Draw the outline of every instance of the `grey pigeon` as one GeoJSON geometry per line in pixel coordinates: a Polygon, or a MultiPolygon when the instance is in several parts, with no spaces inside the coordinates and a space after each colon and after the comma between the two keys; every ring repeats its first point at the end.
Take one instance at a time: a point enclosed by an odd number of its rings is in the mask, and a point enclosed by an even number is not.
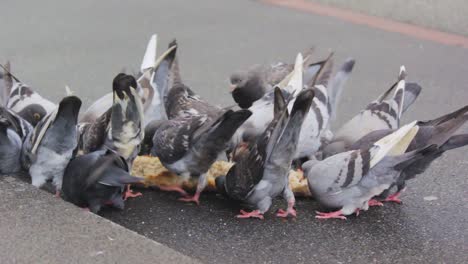
{"type": "Polygon", "coordinates": [[[294,208],[295,198],[289,184],[288,178],[292,160],[298,144],[301,131],[301,125],[304,120],[311,105],[314,94],[313,90],[309,88],[300,92],[295,101],[290,116],[280,90],[275,88],[275,103],[281,111],[275,111],[275,116],[263,134],[245,146],[235,150],[233,159],[235,163],[225,177],[221,176],[216,179],[216,185],[221,192],[225,192],[228,196],[245,204],[254,210],[250,212],[242,210],[238,218],[248,218],[253,217],[263,219],[263,214],[269,210],[273,199],[280,195],[288,202],[287,211],[279,210],[277,217],[297,216],[294,208]]]}
{"type": "Polygon", "coordinates": [[[144,137],[143,118],[143,107],[140,98],[135,91],[136,81],[133,76],[120,73],[113,79],[113,106],[105,113],[94,122],[90,124],[80,124],[80,135],[79,154],[86,154],[100,149],[107,148],[114,150],[131,164],[139,151],[140,144],[144,137]]]}
{"type": "Polygon", "coordinates": [[[63,187],[62,187],[64,199],[80,207],[85,207],[97,214],[103,206],[112,206],[120,209],[124,209],[124,200],[123,195],[126,184],[129,184],[142,182],[143,178],[134,177],[129,174],[129,167],[124,158],[110,150],[99,150],[72,159],[66,168],[63,178],[63,187]]]}
{"type": "MultiPolygon", "coordinates": [[[[433,161],[441,156],[446,151],[464,146],[468,144],[468,134],[454,135],[468,120],[468,105],[453,112],[432,120],[419,122],[416,124],[420,127],[415,137],[407,149],[408,152],[421,148],[427,145],[437,144],[438,148],[432,155],[428,155],[423,159],[419,160],[403,170],[396,183],[379,196],[380,200],[402,203],[399,197],[406,185],[406,181],[411,179],[424,172],[430,166],[433,161]],[[390,195],[390,191],[394,185],[397,187],[396,192],[390,195]]],[[[394,130],[386,129],[371,132],[350,146],[348,150],[355,150],[369,147],[375,142],[388,135],[394,132],[394,130]]]]}
{"type": "Polygon", "coordinates": [[[399,73],[398,81],[394,84],[376,100],[371,103],[363,110],[342,126],[335,132],[332,140],[323,147],[323,156],[326,157],[342,152],[353,143],[372,131],[383,129],[398,129],[402,113],[412,104],[419,94],[421,90],[420,85],[405,82],[406,71],[403,65],[399,73]],[[386,99],[394,89],[395,91],[393,97],[386,99]]]}
{"type": "Polygon", "coordinates": [[[12,110],[27,121],[34,126],[46,116],[56,109],[56,105],[43,97],[29,86],[23,83],[11,73],[9,65],[8,63],[7,66],[0,65],[4,70],[4,74],[3,78],[5,83],[5,90],[10,92],[7,101],[7,107],[12,110]]]}
{"type": "Polygon", "coordinates": [[[224,111],[220,107],[212,105],[203,99],[193,91],[193,90],[183,83],[181,78],[177,57],[172,65],[171,74],[171,83],[172,85],[168,92],[166,97],[163,98],[168,119],[173,119],[179,117],[188,118],[192,116],[205,115],[210,119],[215,119],[224,111]]]}
{"type": "MultiPolygon", "coordinates": [[[[273,88],[292,72],[294,68],[294,64],[279,62],[268,65],[256,65],[252,66],[247,70],[234,73],[230,76],[231,92],[233,99],[241,108],[246,109],[252,106],[253,103],[262,97],[267,93],[273,91],[273,88]]],[[[324,61],[313,63],[311,64],[313,48],[311,48],[302,53],[305,58],[304,61],[304,66],[305,70],[303,83],[308,83],[316,74],[321,67],[324,61]]]]}
{"type": "MultiPolygon", "coordinates": [[[[8,101],[10,92],[7,87],[11,87],[10,86],[9,84],[8,86],[5,80],[5,73],[4,71],[0,71],[0,106],[6,106],[8,101]]],[[[5,66],[7,68],[9,68],[9,62],[7,62],[5,66]]]]}
{"type": "Polygon", "coordinates": [[[81,100],[75,96],[67,96],[61,100],[57,109],[40,121],[34,129],[28,136],[23,145],[23,152],[22,159],[23,167],[28,170],[32,180],[32,184],[37,187],[41,187],[48,180],[52,179],[54,185],[57,191],[60,191],[62,184],[63,173],[77,146],[78,140],[77,123],[78,115],[81,105],[81,100]]]}
{"type": "Polygon", "coordinates": [[[27,135],[33,129],[31,125],[10,110],[0,106],[0,174],[10,174],[20,172],[22,167],[20,157],[21,159],[22,146],[23,142],[27,135]]]}
{"type": "MultiPolygon", "coordinates": [[[[153,147],[151,151],[152,155],[158,157],[164,166],[171,171],[177,174],[187,181],[191,177],[199,178],[195,196],[182,198],[183,201],[192,201],[198,204],[200,195],[207,183],[207,178],[206,173],[221,153],[227,149],[230,139],[236,130],[252,113],[247,110],[242,110],[236,111],[228,110],[221,115],[218,119],[211,120],[208,116],[204,115],[184,117],[179,117],[158,123],[153,139],[153,147]]],[[[169,187],[164,190],[177,190],[169,187]]]]}
{"type": "Polygon", "coordinates": [[[433,145],[405,153],[408,146],[418,131],[418,126],[414,122],[403,127],[378,141],[369,148],[350,151],[337,154],[320,161],[314,160],[308,161],[303,165],[304,173],[308,180],[309,189],[314,197],[325,207],[339,210],[328,213],[317,212],[316,218],[324,219],[329,218],[337,218],[346,219],[346,215],[357,213],[361,210],[368,210],[369,206],[380,204],[372,199],[397,182],[402,170],[426,156],[432,155],[437,150],[437,146],[433,145]]]}

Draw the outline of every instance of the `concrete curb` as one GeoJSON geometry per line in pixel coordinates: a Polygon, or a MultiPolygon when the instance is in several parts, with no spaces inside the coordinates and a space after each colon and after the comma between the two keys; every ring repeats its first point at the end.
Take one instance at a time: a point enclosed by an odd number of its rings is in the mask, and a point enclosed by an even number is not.
{"type": "Polygon", "coordinates": [[[85,211],[15,178],[8,176],[1,176],[0,181],[0,256],[2,263],[140,263],[201,263],[176,251],[92,213],[85,211]]]}

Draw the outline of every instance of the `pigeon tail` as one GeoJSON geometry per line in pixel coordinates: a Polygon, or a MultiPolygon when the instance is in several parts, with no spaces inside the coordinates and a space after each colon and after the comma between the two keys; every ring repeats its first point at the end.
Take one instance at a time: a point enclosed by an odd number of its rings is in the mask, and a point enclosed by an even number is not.
{"type": "Polygon", "coordinates": [[[422,89],[422,88],[419,84],[415,83],[412,83],[408,82],[405,87],[404,100],[402,110],[403,113],[405,113],[410,106],[415,102],[419,95],[422,89]]]}
{"type": "Polygon", "coordinates": [[[332,119],[336,119],[336,114],[341,95],[346,82],[351,74],[352,71],[355,64],[355,60],[351,58],[348,58],[335,75],[331,81],[327,90],[328,92],[329,103],[331,112],[330,115],[332,119]]]}
{"type": "Polygon", "coordinates": [[[224,145],[228,141],[229,141],[237,129],[239,127],[251,116],[252,112],[248,110],[244,110],[234,111],[230,110],[225,112],[221,118],[216,122],[208,132],[208,139],[215,143],[220,144],[220,146],[224,145]]]}
{"type": "Polygon", "coordinates": [[[449,138],[449,140],[442,145],[440,149],[443,151],[447,151],[453,149],[462,147],[468,145],[468,134],[463,134],[459,135],[455,135],[449,138]]]}
{"type": "Polygon", "coordinates": [[[399,156],[392,157],[393,161],[393,167],[400,171],[406,168],[411,165],[415,162],[422,159],[427,156],[434,154],[434,153],[439,151],[439,149],[437,145],[433,144],[420,149],[409,152],[399,156]]]}

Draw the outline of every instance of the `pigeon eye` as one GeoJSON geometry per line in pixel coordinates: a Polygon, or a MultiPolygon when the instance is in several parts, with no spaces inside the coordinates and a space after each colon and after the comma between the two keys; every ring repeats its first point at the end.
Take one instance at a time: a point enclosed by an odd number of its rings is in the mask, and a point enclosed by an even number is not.
{"type": "Polygon", "coordinates": [[[33,116],[34,119],[38,121],[42,118],[41,117],[40,114],[36,113],[34,113],[33,116]]]}

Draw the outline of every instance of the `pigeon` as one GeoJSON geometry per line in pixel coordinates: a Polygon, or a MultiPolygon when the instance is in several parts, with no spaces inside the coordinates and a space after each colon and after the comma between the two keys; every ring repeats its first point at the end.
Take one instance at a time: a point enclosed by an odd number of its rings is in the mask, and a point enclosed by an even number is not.
{"type": "Polygon", "coordinates": [[[0,65],[4,70],[4,74],[3,78],[5,83],[5,87],[6,91],[10,91],[7,101],[7,107],[9,108],[31,124],[35,126],[47,115],[53,112],[57,106],[52,102],[44,98],[29,86],[23,83],[17,78],[11,74],[9,64],[6,66],[0,65]]]}
{"type": "MultiPolygon", "coordinates": [[[[182,116],[172,119],[160,122],[156,128],[153,140],[153,146],[151,150],[152,155],[158,157],[164,166],[172,172],[181,176],[185,181],[192,177],[198,177],[198,183],[196,191],[193,197],[186,196],[180,200],[199,204],[199,197],[201,193],[207,185],[207,178],[206,173],[211,166],[228,146],[230,139],[236,130],[252,113],[248,110],[238,110],[240,111],[226,110],[219,118],[211,120],[207,115],[199,115],[186,117],[182,116]]],[[[162,189],[169,191],[175,190],[185,194],[179,188],[170,186],[162,189]]]]}
{"type": "MultiPolygon", "coordinates": [[[[274,87],[290,74],[294,68],[294,64],[280,62],[268,65],[256,65],[252,66],[246,71],[241,71],[234,73],[230,76],[230,91],[234,100],[241,108],[246,109],[252,106],[253,103],[262,97],[268,92],[272,92],[274,87]]],[[[304,67],[306,68],[303,82],[306,83],[312,79],[318,71],[323,63],[323,61],[314,63],[310,63],[313,50],[311,47],[302,54],[306,57],[304,60],[304,67]]]]}
{"type": "Polygon", "coordinates": [[[402,113],[413,103],[418,96],[421,90],[420,86],[416,84],[405,83],[406,71],[403,65],[399,71],[398,81],[394,84],[376,100],[371,103],[362,111],[338,129],[334,135],[333,139],[325,144],[323,148],[322,155],[326,157],[345,151],[347,147],[355,142],[371,131],[383,129],[398,129],[402,113]],[[394,96],[388,100],[387,98],[394,89],[395,91],[394,96]]]}
{"type": "MultiPolygon", "coordinates": [[[[334,113],[332,106],[329,102],[337,102],[342,89],[352,70],[355,62],[353,59],[346,60],[332,80],[329,82],[337,87],[331,87],[328,85],[331,73],[332,61],[333,52],[324,62],[320,70],[310,82],[305,84],[306,87],[310,87],[314,90],[315,94],[311,108],[303,124],[298,147],[293,159],[309,158],[321,147],[322,138],[329,134],[329,127],[330,115],[334,113]],[[329,91],[332,91],[333,98],[329,100],[329,91]]],[[[249,129],[259,134],[266,129],[268,122],[272,120],[273,106],[271,93],[267,93],[265,96],[258,100],[249,108],[253,114],[244,124],[239,130],[235,137],[235,143],[238,144],[244,130],[249,129]]],[[[304,83],[298,79],[299,84],[294,86],[283,84],[289,79],[284,79],[279,86],[282,90],[285,97],[293,96],[288,105],[288,109],[291,110],[295,97],[302,87],[304,83]]],[[[299,54],[296,59],[296,68],[299,68],[302,56],[299,54]]],[[[296,70],[293,74],[301,74],[300,70],[296,70]]]]}
{"type": "MultiPolygon", "coordinates": [[[[10,92],[7,87],[10,87],[10,85],[7,85],[5,78],[5,73],[2,71],[0,71],[0,106],[6,106],[8,101],[10,92]]],[[[9,68],[9,62],[7,62],[5,66],[7,68],[9,68]]]]}
{"type": "Polygon", "coordinates": [[[31,125],[13,112],[6,108],[0,107],[0,174],[2,175],[20,172],[22,168],[21,163],[22,144],[27,135],[33,129],[31,125]]]}
{"type": "Polygon", "coordinates": [[[52,179],[53,184],[56,188],[58,194],[62,185],[63,173],[77,146],[78,140],[77,123],[78,115],[81,105],[81,100],[75,96],[67,96],[61,100],[57,109],[55,110],[38,123],[34,129],[27,137],[23,145],[22,156],[22,164],[25,169],[28,170],[32,180],[32,184],[37,187],[43,186],[47,180],[52,179]]]}
{"type": "MultiPolygon", "coordinates": [[[[436,144],[439,148],[434,153],[412,164],[412,166],[405,168],[396,182],[377,198],[382,201],[401,203],[399,197],[406,186],[406,181],[411,179],[424,172],[434,160],[440,157],[446,151],[464,146],[468,144],[468,134],[454,135],[468,120],[468,105],[453,112],[432,120],[426,121],[419,121],[417,124],[419,128],[418,132],[406,151],[409,152],[428,145],[436,144]],[[394,185],[397,189],[396,192],[390,195],[390,191],[394,185]]],[[[395,131],[391,129],[379,130],[371,132],[350,146],[348,150],[355,150],[364,148],[368,148],[375,142],[395,131]]]]}
{"type": "Polygon", "coordinates": [[[103,206],[112,206],[119,209],[124,209],[124,202],[123,193],[126,184],[138,183],[143,181],[143,178],[134,177],[129,174],[129,167],[126,160],[111,150],[98,150],[72,159],[65,170],[63,178],[63,187],[62,187],[64,199],[78,206],[87,208],[94,213],[98,213],[103,206]]]}
{"type": "Polygon", "coordinates": [[[401,171],[410,166],[415,162],[433,154],[438,149],[435,144],[406,153],[406,149],[417,133],[419,128],[416,122],[412,122],[378,141],[369,148],[343,152],[327,158],[321,161],[311,160],[303,164],[304,174],[307,178],[309,188],[312,194],[323,206],[333,209],[338,208],[339,210],[328,213],[318,212],[316,218],[322,219],[333,218],[346,219],[346,215],[357,213],[361,210],[368,210],[369,206],[381,205],[372,198],[379,195],[397,181],[401,171]]]}
{"type": "Polygon", "coordinates": [[[250,212],[242,210],[238,218],[263,218],[264,213],[268,211],[274,198],[280,195],[288,202],[287,211],[280,210],[276,216],[281,217],[296,216],[294,195],[289,185],[288,177],[293,157],[297,147],[301,130],[301,125],[305,118],[312,103],[314,92],[310,87],[301,91],[295,100],[290,116],[280,90],[277,86],[275,90],[275,104],[280,111],[275,111],[273,119],[262,135],[257,137],[247,145],[235,150],[233,160],[235,164],[231,167],[226,176],[216,178],[216,186],[222,193],[226,193],[229,197],[245,204],[254,210],[250,212]]]}
{"type": "Polygon", "coordinates": [[[80,134],[78,154],[86,154],[104,148],[112,149],[127,160],[131,166],[139,151],[139,146],[144,137],[143,116],[143,108],[140,97],[137,94],[135,88],[137,84],[133,76],[120,73],[113,79],[113,106],[109,109],[94,122],[90,124],[79,124],[80,134]]]}
{"type": "Polygon", "coordinates": [[[189,118],[192,116],[206,115],[211,120],[215,119],[224,111],[220,107],[212,105],[203,99],[193,91],[193,90],[183,83],[181,78],[177,57],[172,65],[171,74],[171,81],[172,85],[164,99],[164,104],[168,120],[173,119],[178,117],[189,118]]]}
{"type": "Polygon", "coordinates": [[[169,45],[168,50],[161,55],[156,61],[155,66],[149,70],[138,80],[141,87],[149,87],[145,90],[148,94],[144,96],[145,100],[144,104],[145,116],[145,126],[150,122],[154,120],[166,120],[168,119],[165,108],[164,101],[167,96],[171,82],[172,66],[175,60],[176,56],[177,44],[175,39],[169,45]],[[149,78],[145,77],[151,74],[149,78]]]}
{"type": "MultiPolygon", "coordinates": [[[[159,89],[163,92],[167,92],[168,80],[171,66],[175,56],[176,48],[176,42],[174,41],[170,43],[169,49],[158,58],[156,60],[156,46],[157,36],[153,35],[150,40],[141,65],[141,74],[137,80],[138,86],[134,87],[141,98],[146,118],[145,119],[144,125],[155,119],[167,119],[162,101],[159,95],[159,89]]],[[[84,112],[80,116],[80,123],[93,123],[109,109],[110,109],[113,103],[113,94],[111,91],[97,100],[84,112]]]]}

